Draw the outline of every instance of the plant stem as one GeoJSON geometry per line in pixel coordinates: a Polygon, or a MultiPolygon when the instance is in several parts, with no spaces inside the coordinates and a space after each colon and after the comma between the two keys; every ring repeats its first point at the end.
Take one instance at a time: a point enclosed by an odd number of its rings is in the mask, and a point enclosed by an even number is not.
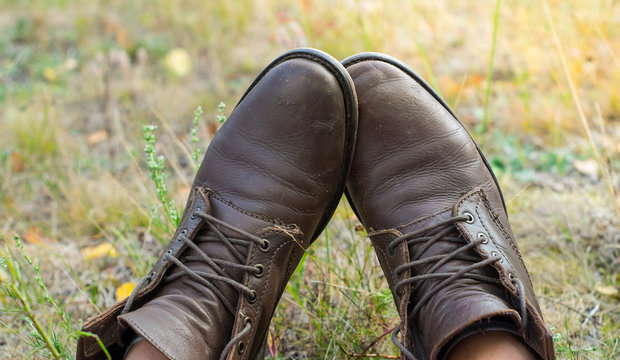
{"type": "Polygon", "coordinates": [[[490,54],[486,85],[484,104],[484,109],[482,122],[479,131],[482,134],[486,134],[488,126],[489,112],[489,103],[491,88],[493,68],[494,68],[494,60],[496,49],[497,37],[497,33],[499,25],[499,17],[501,0],[496,0],[496,3],[494,15],[494,20],[492,36],[491,50],[490,54]]]}
{"type": "MultiPolygon", "coordinates": [[[[10,288],[21,303],[24,310],[26,314],[31,321],[36,330],[39,334],[56,360],[62,360],[60,355],[43,329],[34,315],[31,309],[29,304],[23,295],[15,285],[14,283],[10,284],[10,288]]],[[[15,275],[13,265],[7,260],[7,264],[12,274],[15,275]]]]}

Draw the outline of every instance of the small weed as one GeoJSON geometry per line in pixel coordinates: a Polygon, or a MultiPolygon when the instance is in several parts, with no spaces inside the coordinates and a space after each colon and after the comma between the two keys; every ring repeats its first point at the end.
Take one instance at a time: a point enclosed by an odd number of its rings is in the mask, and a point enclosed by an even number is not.
{"type": "MultiPolygon", "coordinates": [[[[0,264],[2,271],[7,271],[8,275],[0,276],[0,290],[12,301],[8,302],[3,300],[3,306],[0,311],[14,314],[20,314],[27,325],[31,330],[28,339],[28,345],[31,349],[31,354],[38,353],[47,358],[52,358],[57,360],[73,358],[73,343],[79,336],[95,336],[80,331],[71,314],[66,311],[64,306],[52,297],[41,276],[41,272],[39,267],[24,250],[23,243],[19,237],[15,236],[16,250],[6,246],[0,250],[0,264]],[[43,318],[40,318],[40,314],[45,314],[43,318]]],[[[105,353],[110,357],[104,347],[105,353]]]]}
{"type": "Polygon", "coordinates": [[[216,120],[221,124],[222,124],[226,121],[227,117],[223,115],[223,111],[226,106],[225,103],[221,102],[218,105],[217,110],[218,114],[216,116],[216,120]]]}
{"type": "Polygon", "coordinates": [[[202,107],[198,106],[194,113],[193,126],[191,130],[191,141],[193,145],[192,160],[193,160],[194,172],[197,172],[199,164],[198,160],[201,153],[201,150],[198,145],[199,139],[197,133],[199,122],[203,113],[202,107]]]}
{"type": "MultiPolygon", "coordinates": [[[[150,170],[151,178],[155,185],[158,198],[165,211],[168,221],[164,226],[167,231],[170,232],[177,226],[180,220],[179,214],[175,207],[175,204],[169,199],[167,186],[164,172],[165,162],[165,157],[162,155],[156,155],[155,147],[156,143],[156,139],[154,132],[158,127],[154,125],[143,125],[142,128],[146,144],[144,150],[146,158],[146,167],[150,170]]],[[[153,214],[157,213],[155,208],[152,209],[153,214]]]]}
{"type": "Polygon", "coordinates": [[[546,148],[542,149],[514,135],[504,135],[496,131],[494,134],[493,144],[500,147],[489,151],[490,157],[490,163],[493,169],[499,176],[508,173],[514,176],[519,180],[525,182],[532,181],[535,172],[548,172],[561,174],[565,174],[573,168],[573,163],[578,157],[566,149],[552,149],[546,148]]]}

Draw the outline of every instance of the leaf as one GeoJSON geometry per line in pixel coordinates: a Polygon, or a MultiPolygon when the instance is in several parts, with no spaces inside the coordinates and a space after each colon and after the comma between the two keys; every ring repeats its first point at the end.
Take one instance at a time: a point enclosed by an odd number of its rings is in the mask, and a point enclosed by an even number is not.
{"type": "Polygon", "coordinates": [[[107,139],[108,135],[107,131],[103,130],[98,130],[88,135],[86,141],[88,145],[93,145],[101,142],[107,139]]]}
{"type": "Polygon", "coordinates": [[[51,239],[47,238],[43,236],[43,232],[34,225],[31,225],[27,232],[26,233],[23,237],[23,239],[28,243],[35,244],[50,243],[55,242],[51,239]]]}
{"type": "Polygon", "coordinates": [[[119,302],[126,298],[131,294],[134,289],[136,285],[134,282],[126,282],[122,284],[116,289],[115,296],[117,301],[119,302]]]}
{"type": "Polygon", "coordinates": [[[169,70],[179,77],[183,77],[187,75],[191,70],[192,66],[191,59],[188,53],[185,49],[179,48],[175,48],[168,53],[165,58],[165,63],[169,70]]]}
{"type": "Polygon", "coordinates": [[[598,179],[598,166],[597,162],[593,159],[588,159],[583,161],[577,160],[573,163],[578,172],[584,175],[590,176],[594,179],[598,179]]]}
{"type": "Polygon", "coordinates": [[[604,285],[597,285],[594,290],[603,295],[611,297],[616,297],[619,295],[619,291],[614,286],[604,285]]]}
{"type": "Polygon", "coordinates": [[[25,170],[25,164],[23,159],[21,155],[19,155],[19,153],[15,151],[14,150],[11,154],[11,168],[13,173],[19,173],[25,170]]]}
{"type": "Polygon", "coordinates": [[[82,254],[87,260],[91,260],[107,256],[108,257],[118,257],[118,254],[112,244],[107,243],[103,243],[97,246],[90,246],[82,250],[82,254]]]}
{"type": "Polygon", "coordinates": [[[47,67],[43,70],[43,76],[46,80],[50,82],[54,82],[57,78],[57,74],[55,70],[53,68],[47,67]]]}

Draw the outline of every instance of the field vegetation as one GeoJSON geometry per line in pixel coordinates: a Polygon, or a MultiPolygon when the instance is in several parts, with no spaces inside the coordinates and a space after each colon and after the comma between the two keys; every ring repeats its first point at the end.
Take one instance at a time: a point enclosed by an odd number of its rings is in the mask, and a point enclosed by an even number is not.
{"type": "MultiPolygon", "coordinates": [[[[395,56],[415,69],[444,97],[476,139],[491,162],[505,194],[511,222],[533,280],[547,324],[553,331],[558,359],[620,359],[620,185],[617,174],[620,164],[620,3],[616,0],[491,0],[469,1],[443,0],[209,0],[0,0],[0,359],[73,359],[82,322],[128,295],[136,281],[146,273],[174,231],[198,164],[211,138],[251,81],[272,59],[289,49],[301,46],[317,47],[340,59],[362,51],[380,51],[395,56]]],[[[364,230],[344,199],[327,229],[308,252],[285,292],[269,330],[268,351],[273,359],[337,359],[398,358],[388,333],[399,323],[393,300],[364,230]]]]}

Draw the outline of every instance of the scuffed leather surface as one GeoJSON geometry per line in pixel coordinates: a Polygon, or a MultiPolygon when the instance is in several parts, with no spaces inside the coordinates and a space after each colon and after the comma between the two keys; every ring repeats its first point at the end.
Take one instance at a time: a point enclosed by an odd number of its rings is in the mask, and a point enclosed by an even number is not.
{"type": "Polygon", "coordinates": [[[344,164],[342,159],[345,139],[345,114],[344,97],[336,78],[320,64],[304,59],[294,59],[281,64],[271,70],[243,100],[220,129],[211,143],[205,158],[196,178],[195,184],[217,189],[219,195],[248,211],[260,214],[266,214],[285,223],[295,223],[305,233],[315,229],[328,204],[334,196],[334,186],[339,180],[344,164]]]}
{"type": "MultiPolygon", "coordinates": [[[[218,359],[224,346],[250,321],[252,325],[252,332],[243,338],[245,349],[240,355],[237,342],[228,355],[228,359],[252,359],[259,356],[272,314],[289,278],[309,244],[319,235],[340,199],[351,160],[357,124],[357,104],[351,81],[344,68],[331,57],[310,49],[302,49],[287,53],[270,65],[253,84],[210,144],[197,175],[180,226],[165,252],[182,259],[196,254],[178,239],[182,231],[192,237],[212,234],[200,217],[191,216],[193,211],[200,209],[231,225],[270,241],[270,248],[265,252],[253,244],[249,247],[234,245],[247,258],[245,266],[264,265],[264,273],[261,277],[235,269],[226,269],[231,278],[256,291],[258,300],[252,304],[232,286],[213,280],[216,287],[236,304],[236,313],[230,314],[212,290],[186,276],[168,283],[162,283],[162,276],[180,271],[162,258],[157,262],[146,286],[139,294],[130,312],[119,316],[125,300],[85,324],[83,329],[99,335],[114,358],[122,358],[125,345],[136,331],[172,359],[218,359]]],[[[81,338],[78,343],[78,359],[104,359],[103,355],[93,338],[81,338]]],[[[198,245],[204,252],[219,259],[234,261],[231,251],[221,243],[209,242],[198,245]]],[[[214,272],[207,263],[189,260],[184,264],[194,271],[214,272]]],[[[240,236],[233,231],[221,226],[220,231],[233,238],[240,236]]]]}
{"type": "MultiPolygon", "coordinates": [[[[237,318],[225,310],[224,306],[219,299],[210,289],[188,277],[164,285],[153,295],[153,299],[139,309],[119,317],[120,322],[127,324],[157,347],[170,358],[180,360],[219,359],[221,353],[231,336],[235,320],[242,324],[245,317],[249,316],[254,323],[254,333],[266,330],[278,295],[272,288],[282,281],[288,261],[295,261],[290,256],[292,249],[301,245],[304,241],[303,234],[295,227],[287,227],[260,219],[254,214],[243,212],[219,200],[214,194],[210,198],[214,215],[232,224],[242,225],[249,232],[269,240],[271,244],[267,252],[258,251],[256,246],[250,247],[247,265],[263,264],[266,268],[264,274],[260,279],[252,275],[245,277],[244,271],[229,272],[232,278],[257,291],[258,301],[250,306],[258,310],[250,314],[244,296],[239,297],[234,287],[223,285],[216,286],[230,299],[239,298],[239,309],[237,318]]],[[[234,261],[234,257],[222,243],[209,243],[201,246],[207,254],[218,254],[218,258],[234,261]]],[[[214,272],[205,262],[189,262],[185,264],[195,271],[214,272]]],[[[228,229],[219,229],[227,235],[233,238],[237,235],[228,229]]],[[[257,342],[254,351],[247,351],[247,355],[258,353],[261,344],[257,342]]],[[[238,245],[237,249],[247,254],[248,249],[238,245]]],[[[253,336],[244,339],[246,344],[252,344],[253,336]]],[[[191,250],[186,255],[193,255],[191,250]]]]}
{"type": "MultiPolygon", "coordinates": [[[[421,245],[413,245],[411,249],[397,248],[392,257],[387,250],[387,244],[396,237],[440,222],[462,212],[453,210],[457,203],[463,205],[460,209],[473,207],[474,196],[458,202],[471,191],[475,190],[479,211],[484,210],[481,219],[515,275],[519,277],[526,289],[529,325],[525,339],[542,358],[554,359],[551,337],[544,325],[529,277],[522,261],[508,221],[499,190],[491,173],[466,130],[455,118],[420,82],[397,66],[375,58],[360,55],[353,60],[344,62],[355,83],[359,105],[358,143],[347,187],[348,194],[359,217],[368,230],[391,289],[400,279],[393,274],[393,268],[409,261],[403,254],[419,249],[421,245]]],[[[518,328],[521,319],[515,306],[514,287],[509,281],[500,286],[469,279],[459,279],[440,290],[419,312],[415,319],[406,319],[406,310],[414,306],[414,300],[419,298],[435,284],[436,280],[425,280],[416,294],[393,294],[404,323],[410,325],[406,346],[421,359],[435,359],[444,344],[470,324],[494,317],[509,319],[518,328]]],[[[425,251],[422,258],[448,253],[460,247],[454,243],[438,242],[425,251]]],[[[472,263],[460,260],[451,260],[439,267],[435,272],[449,272],[472,263]]],[[[496,268],[488,267],[476,270],[479,274],[499,278],[502,274],[499,263],[496,268]]],[[[470,252],[466,255],[482,257],[489,256],[483,247],[470,252]]],[[[431,264],[414,267],[415,275],[424,274],[431,264]]],[[[471,241],[471,234],[459,225],[456,235],[460,232],[466,240],[471,241]]]]}

